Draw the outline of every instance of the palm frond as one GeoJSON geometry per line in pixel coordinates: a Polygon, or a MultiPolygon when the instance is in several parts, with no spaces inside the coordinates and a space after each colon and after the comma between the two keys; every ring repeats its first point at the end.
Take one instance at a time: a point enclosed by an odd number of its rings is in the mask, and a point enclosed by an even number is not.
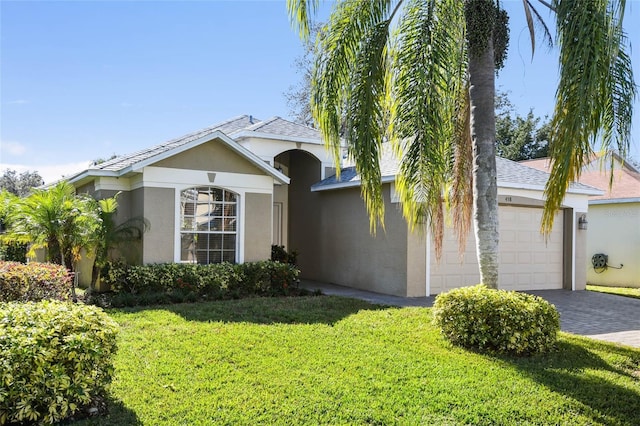
{"type": "Polygon", "coordinates": [[[287,11],[292,25],[297,28],[303,42],[307,41],[311,31],[311,18],[315,13],[319,6],[319,0],[287,0],[287,11]]]}
{"type": "Polygon", "coordinates": [[[557,0],[554,4],[557,11],[557,35],[560,48],[560,79],[557,91],[549,152],[552,158],[550,178],[545,188],[546,200],[541,231],[547,234],[551,231],[556,210],[560,207],[569,184],[579,178],[581,169],[590,160],[596,141],[601,140],[603,151],[610,151],[614,145],[619,152],[626,153],[629,147],[633,103],[635,99],[637,88],[634,82],[630,58],[626,52],[627,40],[621,27],[625,2],[598,0],[575,2],[557,0]]]}
{"type": "Polygon", "coordinates": [[[345,140],[348,151],[356,161],[356,168],[362,179],[362,193],[369,212],[373,232],[377,221],[382,223],[384,212],[381,190],[379,163],[379,148],[384,134],[383,119],[387,74],[386,54],[390,23],[398,1],[385,0],[342,2],[336,6],[319,40],[320,44],[312,77],[311,98],[312,114],[337,165],[341,163],[343,116],[347,116],[345,140]]]}
{"type": "Polygon", "coordinates": [[[451,117],[457,117],[457,111],[464,96],[466,61],[463,3],[458,1],[427,2],[415,0],[406,5],[398,30],[399,37],[393,51],[392,109],[390,135],[396,154],[401,160],[400,170],[396,179],[396,188],[403,206],[403,214],[413,229],[416,225],[429,226],[433,237],[437,257],[441,253],[443,229],[443,201],[445,185],[451,174],[451,160],[453,143],[457,135],[458,123],[451,117]]]}

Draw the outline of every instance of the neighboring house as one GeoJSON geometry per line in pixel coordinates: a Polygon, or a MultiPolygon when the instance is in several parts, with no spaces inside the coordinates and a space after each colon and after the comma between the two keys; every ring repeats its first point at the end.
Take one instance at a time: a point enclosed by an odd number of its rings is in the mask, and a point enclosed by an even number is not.
{"type": "MultiPolygon", "coordinates": [[[[459,257],[457,244],[450,231],[446,232],[442,262],[436,262],[431,239],[410,230],[401,213],[393,185],[398,164],[387,148],[381,164],[386,211],[386,231],[379,230],[376,236],[370,235],[368,215],[361,198],[358,178],[353,167],[343,167],[340,182],[335,179],[335,167],[317,130],[276,117],[263,121],[245,115],[148,149],[99,164],[68,179],[78,190],[102,199],[120,191],[119,221],[134,216],[143,216],[151,223],[139,248],[138,261],[144,263],[171,262],[207,263],[224,261],[241,262],[268,259],[272,242],[297,251],[302,277],[400,296],[424,296],[479,282],[479,276],[472,234],[463,258],[459,257]]],[[[547,243],[539,233],[546,173],[506,160],[498,159],[501,247],[501,287],[509,289],[527,290],[556,288],[583,289],[585,282],[585,234],[577,229],[577,218],[587,212],[588,197],[602,192],[581,184],[572,184],[547,243]]]]}
{"type": "MultiPolygon", "coordinates": [[[[603,162],[600,157],[595,156],[591,162],[583,168],[579,182],[601,189],[605,194],[591,197],[589,203],[589,213],[585,218],[587,222],[587,283],[598,285],[640,287],[640,172],[628,162],[624,162],[620,156],[613,154],[613,181],[610,187],[611,165],[608,161],[603,162]],[[593,256],[600,254],[605,254],[608,266],[602,267],[602,256],[596,256],[594,267],[593,256]]],[[[549,158],[526,161],[522,164],[545,171],[549,170],[549,158]]]]}

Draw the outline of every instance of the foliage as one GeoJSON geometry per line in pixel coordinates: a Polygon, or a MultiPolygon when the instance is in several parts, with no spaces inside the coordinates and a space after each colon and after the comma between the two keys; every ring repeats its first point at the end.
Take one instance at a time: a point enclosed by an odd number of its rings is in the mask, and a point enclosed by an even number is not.
{"type": "Polygon", "coordinates": [[[95,247],[95,260],[92,272],[91,288],[94,288],[99,275],[100,270],[105,267],[108,261],[114,261],[120,258],[119,248],[123,245],[134,241],[141,240],[144,232],[148,229],[149,225],[146,219],[137,217],[129,219],[119,224],[116,221],[118,205],[117,198],[120,193],[118,193],[113,197],[95,201],[93,208],[100,219],[91,239],[90,246],[95,247]]]}
{"type": "MultiPolygon", "coordinates": [[[[498,248],[494,113],[495,67],[501,65],[506,46],[507,17],[497,0],[392,1],[388,0],[354,1],[336,1],[327,24],[318,37],[310,98],[314,119],[338,165],[345,145],[361,179],[361,192],[369,214],[372,233],[383,220],[385,211],[381,188],[380,160],[384,142],[389,141],[401,165],[395,181],[405,217],[412,227],[429,227],[435,241],[436,254],[441,246],[444,223],[442,205],[450,200],[452,208],[473,203],[478,259],[483,283],[497,287],[498,248]]],[[[551,178],[547,186],[543,230],[550,233],[554,217],[571,180],[575,180],[597,136],[602,134],[605,148],[615,143],[624,155],[629,145],[632,107],[636,92],[627,50],[629,43],[622,29],[624,0],[594,1],[583,7],[580,2],[555,0],[539,2],[556,14],[560,55],[560,79],[555,113],[551,123],[550,154],[553,158],[551,178]]],[[[305,41],[309,36],[312,16],[318,11],[319,0],[288,0],[289,17],[305,41]]],[[[465,207],[453,222],[461,245],[470,227],[471,209],[465,207]]],[[[531,0],[521,2],[533,41],[535,20],[548,32],[531,0]]]]}
{"type": "Polygon", "coordinates": [[[636,425],[640,408],[640,381],[636,378],[640,367],[640,350],[560,333],[557,351],[531,357],[491,356],[461,349],[446,342],[431,321],[431,308],[386,308],[347,298],[325,297],[257,298],[109,311],[121,326],[119,349],[115,359],[116,377],[110,389],[111,400],[109,416],[80,422],[73,426],[210,424],[231,425],[636,425]]]}
{"type": "Polygon", "coordinates": [[[28,247],[26,243],[6,241],[4,240],[3,235],[6,230],[7,217],[10,211],[18,200],[18,196],[3,188],[0,192],[0,260],[14,261],[26,263],[28,247]]]}
{"type": "Polygon", "coordinates": [[[481,285],[459,288],[437,296],[434,306],[434,321],[446,338],[454,344],[464,347],[484,351],[522,355],[547,352],[554,347],[559,326],[559,315],[555,307],[540,297],[512,291],[493,290],[481,285]]]}
{"type": "Polygon", "coordinates": [[[0,424],[16,422],[51,424],[70,416],[97,396],[105,392],[113,373],[113,357],[116,351],[117,324],[98,308],[54,301],[45,301],[37,303],[0,303],[0,403],[0,424]]]}
{"type": "Polygon", "coordinates": [[[0,190],[5,190],[19,197],[25,197],[30,193],[32,189],[40,186],[44,184],[44,181],[37,171],[26,171],[18,175],[15,170],[6,169],[0,179],[0,190]]]}
{"type": "Polygon", "coordinates": [[[271,261],[279,262],[293,265],[297,265],[297,258],[298,254],[296,250],[292,250],[291,252],[287,252],[284,246],[272,245],[271,250],[271,261]]]}
{"type": "Polygon", "coordinates": [[[299,272],[293,264],[268,261],[237,264],[225,263],[203,265],[170,263],[142,265],[128,265],[122,262],[109,262],[102,273],[102,277],[115,293],[109,297],[94,296],[89,299],[96,303],[106,303],[112,306],[129,306],[149,304],[184,302],[199,300],[213,300],[228,299],[252,296],[265,296],[292,295],[299,293],[297,276],[299,272]]]}
{"type": "Polygon", "coordinates": [[[45,263],[32,262],[28,264],[0,261],[0,302],[19,301],[23,302],[30,301],[38,301],[46,299],[55,299],[64,301],[70,299],[71,279],[67,271],[63,266],[45,263]]]}
{"type": "Polygon", "coordinates": [[[28,245],[24,243],[19,243],[15,242],[3,243],[0,239],[0,260],[20,262],[21,263],[26,263],[27,259],[28,245]]]}
{"type": "Polygon", "coordinates": [[[541,123],[541,118],[534,115],[531,109],[525,118],[519,115],[505,93],[499,93],[496,99],[496,151],[499,156],[515,161],[519,161],[544,157],[548,157],[548,145],[550,137],[550,124],[545,116],[545,121],[541,123]]]}
{"type": "Polygon", "coordinates": [[[79,257],[81,249],[89,246],[99,224],[99,218],[93,206],[94,201],[89,196],[75,195],[75,188],[66,181],[62,181],[49,189],[37,189],[29,196],[16,202],[8,209],[6,217],[8,227],[4,239],[15,242],[30,243],[32,253],[39,248],[47,248],[47,260],[65,265],[69,269],[73,270],[73,266],[79,257]]]}

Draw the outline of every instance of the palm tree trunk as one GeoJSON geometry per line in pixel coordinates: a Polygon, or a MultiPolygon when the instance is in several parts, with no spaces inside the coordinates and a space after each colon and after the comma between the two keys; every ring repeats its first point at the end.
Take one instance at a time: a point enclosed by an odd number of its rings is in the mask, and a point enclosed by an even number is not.
{"type": "Polygon", "coordinates": [[[483,53],[470,53],[469,61],[470,97],[471,112],[470,117],[473,148],[473,162],[474,182],[473,186],[474,208],[474,228],[476,240],[476,251],[480,270],[481,282],[491,288],[498,288],[498,243],[499,239],[498,224],[497,177],[495,154],[495,109],[494,105],[495,89],[495,76],[494,53],[492,37],[489,37],[487,48],[483,53]]]}

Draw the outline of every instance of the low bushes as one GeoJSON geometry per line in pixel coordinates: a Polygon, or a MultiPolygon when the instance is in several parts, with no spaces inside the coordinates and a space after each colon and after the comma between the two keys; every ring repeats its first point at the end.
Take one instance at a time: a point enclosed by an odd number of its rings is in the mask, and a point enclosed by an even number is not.
{"type": "Polygon", "coordinates": [[[553,348],[559,328],[559,315],[554,306],[540,297],[511,291],[492,290],[482,285],[459,288],[437,296],[434,306],[434,321],[440,328],[443,335],[454,344],[464,347],[485,351],[520,355],[545,352],[553,348]]]}
{"type": "Polygon", "coordinates": [[[117,324],[98,308],[55,301],[43,301],[35,303],[0,303],[0,424],[17,422],[50,424],[70,416],[92,401],[97,396],[102,395],[113,374],[112,358],[116,350],[117,324]]]}
{"type": "Polygon", "coordinates": [[[70,296],[71,281],[67,271],[63,266],[54,264],[33,262],[28,264],[0,261],[0,302],[17,301],[37,301],[47,299],[68,300],[70,296]]]}
{"type": "Polygon", "coordinates": [[[127,306],[196,301],[201,300],[218,300],[244,297],[253,295],[266,296],[293,295],[298,291],[297,280],[299,272],[293,265],[270,261],[236,264],[225,263],[204,265],[175,263],[140,265],[126,265],[122,263],[109,263],[100,277],[113,291],[108,297],[92,296],[89,301],[102,305],[116,306],[127,306]]]}

